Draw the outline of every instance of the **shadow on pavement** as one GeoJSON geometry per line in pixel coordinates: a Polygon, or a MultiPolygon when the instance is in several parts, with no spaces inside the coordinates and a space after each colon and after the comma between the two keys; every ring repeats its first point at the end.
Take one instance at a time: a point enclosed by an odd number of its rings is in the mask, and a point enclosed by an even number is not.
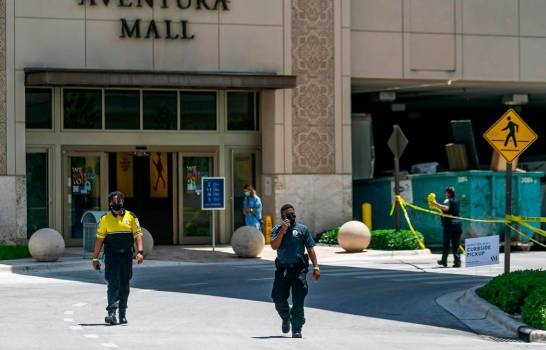
{"type": "MultiPolygon", "coordinates": [[[[322,275],[320,281],[315,284],[309,274],[308,279],[310,292],[306,300],[306,307],[354,315],[469,331],[467,327],[437,304],[435,300],[441,295],[485,283],[488,277],[462,274],[465,270],[459,270],[457,274],[439,272],[432,273],[419,270],[407,271],[363,268],[321,264],[322,275]]],[[[273,263],[269,261],[255,261],[250,264],[198,264],[174,266],[134,268],[133,273],[132,288],[213,296],[271,303],[271,312],[275,312],[270,296],[274,273],[273,263]]],[[[82,282],[103,284],[105,293],[104,271],[76,271],[40,273],[30,271],[23,274],[82,282]]],[[[92,324],[83,326],[96,326],[92,324]]]]}

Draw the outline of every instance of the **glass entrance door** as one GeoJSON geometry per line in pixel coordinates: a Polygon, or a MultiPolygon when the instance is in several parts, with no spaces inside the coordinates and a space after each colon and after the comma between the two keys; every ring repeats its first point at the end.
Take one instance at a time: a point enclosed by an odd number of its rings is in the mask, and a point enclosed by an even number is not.
{"type": "MultiPolygon", "coordinates": [[[[233,192],[233,231],[239,227],[245,225],[244,217],[242,213],[244,196],[243,191],[243,186],[246,184],[252,185],[258,192],[257,179],[256,153],[251,151],[237,151],[233,150],[232,156],[233,192]]],[[[257,196],[261,196],[259,192],[257,196]]]]}
{"type": "Polygon", "coordinates": [[[63,232],[65,241],[69,246],[80,245],[83,238],[83,226],[81,222],[82,215],[89,210],[100,210],[106,206],[103,190],[106,188],[103,174],[105,174],[106,158],[105,154],[97,152],[93,153],[81,153],[71,152],[65,154],[64,161],[64,168],[63,177],[66,182],[64,194],[65,200],[63,206],[63,232]]]}
{"type": "Polygon", "coordinates": [[[180,210],[179,219],[179,233],[180,231],[179,243],[184,244],[207,244],[212,242],[212,219],[213,211],[201,210],[201,181],[202,177],[213,176],[213,162],[214,158],[210,155],[186,154],[180,154],[179,161],[179,206],[180,210]]]}

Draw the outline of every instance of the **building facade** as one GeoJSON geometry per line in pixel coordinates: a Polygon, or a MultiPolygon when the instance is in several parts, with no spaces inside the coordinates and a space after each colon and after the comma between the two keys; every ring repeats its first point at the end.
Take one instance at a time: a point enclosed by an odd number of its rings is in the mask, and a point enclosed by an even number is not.
{"type": "Polygon", "coordinates": [[[351,96],[358,92],[388,90],[434,84],[440,86],[482,83],[486,85],[541,82],[546,80],[546,70],[541,59],[546,49],[546,3],[528,0],[47,0],[0,0],[0,185],[0,244],[24,243],[38,227],[51,227],[61,232],[68,245],[81,245],[83,232],[80,216],[88,210],[107,210],[107,193],[117,188],[127,193],[126,207],[134,211],[159,244],[209,243],[214,233],[218,242],[228,243],[234,229],[241,225],[242,186],[247,182],[255,186],[264,204],[264,213],[278,220],[278,208],[288,201],[297,208],[299,218],[317,232],[337,226],[352,218],[353,165],[360,162],[352,157],[351,96]],[[200,178],[208,176],[226,177],[226,210],[214,212],[201,210],[200,178]]]}

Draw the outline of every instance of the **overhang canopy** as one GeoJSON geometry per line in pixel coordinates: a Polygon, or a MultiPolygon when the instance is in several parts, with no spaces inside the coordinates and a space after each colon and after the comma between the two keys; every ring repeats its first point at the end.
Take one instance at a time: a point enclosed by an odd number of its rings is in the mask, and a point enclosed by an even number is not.
{"type": "Polygon", "coordinates": [[[228,89],[252,89],[257,90],[294,88],[296,84],[296,75],[279,75],[272,73],[209,72],[152,71],[71,69],[25,68],[25,86],[82,87],[145,88],[193,88],[228,89]]]}

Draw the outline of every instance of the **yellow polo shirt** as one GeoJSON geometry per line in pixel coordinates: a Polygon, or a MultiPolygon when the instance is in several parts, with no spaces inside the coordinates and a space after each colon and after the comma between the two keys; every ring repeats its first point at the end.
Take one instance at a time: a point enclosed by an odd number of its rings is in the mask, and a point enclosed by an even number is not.
{"type": "Polygon", "coordinates": [[[104,239],[105,248],[105,252],[110,253],[125,253],[132,249],[134,242],[134,238],[141,237],[143,234],[138,219],[135,214],[127,210],[125,210],[123,215],[114,216],[111,211],[101,216],[97,230],[96,237],[100,239],[104,239]]]}

